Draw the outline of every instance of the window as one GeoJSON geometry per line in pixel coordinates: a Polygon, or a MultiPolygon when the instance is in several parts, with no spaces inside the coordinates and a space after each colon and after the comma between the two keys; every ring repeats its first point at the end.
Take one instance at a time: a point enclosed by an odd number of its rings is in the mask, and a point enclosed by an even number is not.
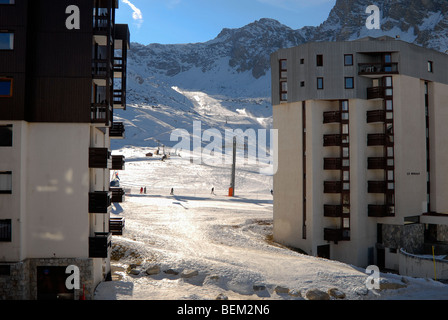
{"type": "Polygon", "coordinates": [[[324,79],[320,77],[318,78],[317,79],[317,89],[323,89],[324,87],[324,79]]]}
{"type": "Polygon", "coordinates": [[[316,58],[316,65],[319,66],[323,66],[323,55],[317,55],[316,58]]]}
{"type": "Polygon", "coordinates": [[[300,84],[301,87],[305,87],[305,82],[303,81],[301,81],[300,84]]]}
{"type": "Polygon", "coordinates": [[[352,66],[353,64],[353,55],[351,54],[345,54],[344,57],[344,65],[347,66],[352,66]]]}
{"type": "Polygon", "coordinates": [[[302,64],[304,64],[304,59],[302,59],[304,58],[300,59],[300,64],[304,65],[302,64]]]}
{"type": "Polygon", "coordinates": [[[288,94],[287,96],[288,90],[288,86],[286,81],[281,81],[280,84],[280,100],[283,101],[287,101],[288,99],[288,94]]]}
{"type": "Polygon", "coordinates": [[[8,147],[12,146],[12,125],[1,125],[0,128],[0,147],[8,147]]]}
{"type": "Polygon", "coordinates": [[[286,79],[287,77],[287,60],[283,59],[279,61],[280,67],[280,78],[282,79],[286,79]]]}
{"type": "Polygon", "coordinates": [[[353,89],[354,87],[354,78],[352,77],[346,77],[345,80],[345,89],[353,89]]]}
{"type": "Polygon", "coordinates": [[[13,89],[13,79],[9,78],[0,78],[0,97],[12,97],[13,89]]]}
{"type": "Polygon", "coordinates": [[[14,46],[14,34],[12,33],[1,31],[0,32],[0,50],[13,50],[14,46]]]}
{"type": "Polygon", "coordinates": [[[11,194],[12,192],[12,172],[0,172],[0,194],[11,194]]]}
{"type": "Polygon", "coordinates": [[[11,242],[12,240],[11,233],[11,219],[6,219],[8,220],[0,220],[0,242],[11,242]]]}
{"type": "Polygon", "coordinates": [[[0,0],[0,5],[3,4],[15,4],[15,0],[0,0]]]}
{"type": "Polygon", "coordinates": [[[432,74],[433,70],[433,62],[432,61],[428,61],[428,72],[431,72],[432,74]]]}

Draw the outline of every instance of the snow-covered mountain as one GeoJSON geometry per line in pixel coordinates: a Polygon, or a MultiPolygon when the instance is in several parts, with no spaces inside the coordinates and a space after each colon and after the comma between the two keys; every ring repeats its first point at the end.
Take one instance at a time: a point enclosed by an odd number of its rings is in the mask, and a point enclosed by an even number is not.
{"type": "Polygon", "coordinates": [[[253,129],[269,127],[272,113],[270,109],[270,54],[281,48],[287,48],[311,41],[329,41],[352,40],[368,36],[376,37],[381,35],[398,36],[403,40],[441,51],[448,50],[448,0],[337,0],[326,21],[315,27],[306,27],[295,30],[272,19],[261,19],[238,29],[223,29],[215,39],[202,43],[164,45],[160,44],[143,45],[133,42],[128,59],[128,111],[116,113],[118,120],[127,122],[127,140],[113,144],[117,147],[127,144],[137,144],[142,146],[160,141],[167,142],[167,133],[176,128],[191,128],[193,118],[200,121],[207,126],[224,129],[231,119],[239,119],[233,124],[246,126],[256,125],[253,129]],[[368,30],[365,25],[368,14],[365,9],[372,4],[376,4],[381,9],[381,30],[368,30]]]}

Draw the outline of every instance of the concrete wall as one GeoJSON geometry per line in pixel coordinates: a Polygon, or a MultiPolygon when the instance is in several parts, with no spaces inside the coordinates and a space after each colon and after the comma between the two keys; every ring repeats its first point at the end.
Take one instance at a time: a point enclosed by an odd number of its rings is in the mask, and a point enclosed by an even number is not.
{"type": "Polygon", "coordinates": [[[435,260],[435,267],[432,257],[424,258],[418,256],[412,255],[400,249],[399,256],[399,273],[402,275],[421,278],[427,278],[441,280],[448,280],[448,260],[435,260]]]}
{"type": "Polygon", "coordinates": [[[62,258],[88,258],[88,238],[89,234],[88,197],[89,174],[88,170],[89,124],[29,123],[28,128],[28,134],[25,141],[28,145],[26,166],[27,170],[26,191],[28,196],[22,199],[27,211],[26,233],[27,239],[26,244],[27,258],[41,258],[45,257],[62,258]]]}

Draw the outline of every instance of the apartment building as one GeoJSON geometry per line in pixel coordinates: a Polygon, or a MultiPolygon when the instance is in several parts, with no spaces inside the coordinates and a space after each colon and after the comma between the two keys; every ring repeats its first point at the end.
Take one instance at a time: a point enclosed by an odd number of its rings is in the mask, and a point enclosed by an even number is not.
{"type": "Polygon", "coordinates": [[[110,277],[110,253],[112,233],[109,228],[111,203],[123,201],[123,189],[110,187],[110,172],[124,169],[124,156],[111,154],[110,140],[124,138],[124,125],[113,121],[113,109],[126,107],[126,61],[130,38],[128,25],[115,23],[115,11],[118,7],[118,0],[2,0],[0,4],[0,299],[32,300],[37,299],[92,299],[96,285],[110,277]],[[65,283],[68,277],[75,273],[66,273],[68,265],[79,268],[80,289],[68,288],[65,283]],[[78,27],[69,28],[66,20],[78,27]]]}
{"type": "Polygon", "coordinates": [[[445,250],[448,219],[448,128],[448,55],[388,37],[359,39],[355,41],[307,43],[297,47],[279,50],[271,55],[272,77],[272,97],[274,124],[279,136],[278,157],[278,170],[274,178],[274,239],[282,244],[301,249],[311,255],[338,260],[362,267],[373,265],[386,269],[399,270],[399,251],[416,254],[424,252],[426,243],[437,243],[439,252],[445,250]]]}

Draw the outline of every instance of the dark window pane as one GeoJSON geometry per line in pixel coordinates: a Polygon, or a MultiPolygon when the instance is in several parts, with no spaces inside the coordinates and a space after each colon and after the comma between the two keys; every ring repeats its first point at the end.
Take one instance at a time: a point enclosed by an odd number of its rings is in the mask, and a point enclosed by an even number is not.
{"type": "Polygon", "coordinates": [[[5,126],[0,126],[0,147],[3,147],[12,146],[12,125],[9,125],[5,126]]]}

